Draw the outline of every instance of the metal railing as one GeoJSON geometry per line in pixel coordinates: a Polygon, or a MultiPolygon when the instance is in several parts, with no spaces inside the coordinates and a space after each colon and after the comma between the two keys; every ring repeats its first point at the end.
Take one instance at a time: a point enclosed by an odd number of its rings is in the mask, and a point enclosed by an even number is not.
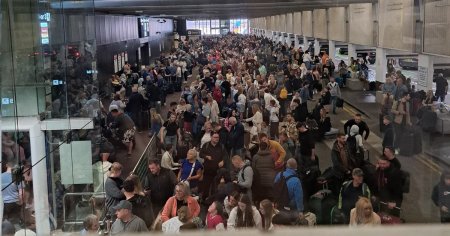
{"type": "Polygon", "coordinates": [[[97,192],[99,193],[91,192],[80,192],[76,193],[65,193],[63,197],[63,231],[74,231],[69,228],[77,226],[82,226],[85,217],[89,214],[96,214],[96,209],[95,202],[92,202],[93,198],[105,198],[105,192],[97,192]],[[80,201],[74,198],[73,203],[76,203],[72,209],[66,209],[69,205],[67,203],[67,198],[71,198],[69,197],[75,198],[79,198],[83,199],[80,201]],[[83,206],[79,203],[83,202],[87,205],[83,206]]]}
{"type": "Polygon", "coordinates": [[[131,173],[137,175],[141,181],[145,178],[148,172],[148,170],[147,163],[149,158],[156,158],[158,149],[156,144],[157,140],[156,135],[153,135],[150,140],[139,159],[136,165],[133,169],[131,173]]]}

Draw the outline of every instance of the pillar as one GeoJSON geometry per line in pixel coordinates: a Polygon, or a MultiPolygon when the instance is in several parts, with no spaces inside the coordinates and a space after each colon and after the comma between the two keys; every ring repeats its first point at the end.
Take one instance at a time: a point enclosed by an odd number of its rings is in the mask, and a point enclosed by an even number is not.
{"type": "Polygon", "coordinates": [[[39,123],[36,123],[29,131],[30,138],[31,156],[31,161],[33,166],[32,176],[34,185],[33,183],[34,205],[35,209],[36,229],[36,235],[50,235],[50,226],[49,217],[50,209],[48,199],[47,172],[46,159],[41,159],[46,156],[45,143],[45,136],[43,131],[41,131],[39,123]]]}
{"type": "Polygon", "coordinates": [[[348,59],[347,63],[349,66],[350,62],[350,58],[353,57],[356,61],[357,57],[356,50],[356,46],[353,44],[348,44],[348,59]]]}
{"type": "Polygon", "coordinates": [[[303,51],[309,50],[308,49],[309,45],[308,38],[305,36],[303,36],[303,51]]]}
{"type": "Polygon", "coordinates": [[[386,53],[386,49],[382,48],[376,48],[376,81],[383,82],[384,84],[386,76],[385,78],[385,76],[387,72],[387,64],[386,53]]]}
{"type": "Polygon", "coordinates": [[[319,55],[320,51],[320,41],[319,43],[318,39],[314,39],[314,55],[319,55]]]}
{"type": "Polygon", "coordinates": [[[329,40],[329,56],[337,66],[337,64],[335,60],[335,54],[336,50],[335,41],[331,40],[329,40]]]}
{"type": "MultiPolygon", "coordinates": [[[[4,205],[3,201],[2,194],[0,194],[0,222],[3,222],[3,209],[4,205]]],[[[0,135],[2,132],[2,121],[0,118],[0,135]]],[[[0,145],[0,153],[2,153],[2,145],[0,145]]],[[[0,232],[2,232],[2,224],[0,224],[0,232]]],[[[0,141],[2,141],[2,136],[0,136],[0,141]]]]}
{"type": "Polygon", "coordinates": [[[434,60],[433,56],[429,55],[418,54],[418,77],[416,90],[423,90],[425,91],[432,90],[433,83],[434,65],[434,60]]]}

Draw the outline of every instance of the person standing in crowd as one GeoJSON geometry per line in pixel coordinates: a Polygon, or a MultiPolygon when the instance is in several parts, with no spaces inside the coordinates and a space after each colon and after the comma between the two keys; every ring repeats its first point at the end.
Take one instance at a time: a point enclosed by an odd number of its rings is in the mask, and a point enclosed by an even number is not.
{"type": "Polygon", "coordinates": [[[268,142],[261,142],[259,146],[258,152],[253,156],[252,161],[252,168],[254,172],[259,173],[259,175],[256,182],[255,179],[252,184],[253,189],[257,190],[255,192],[254,201],[259,202],[264,199],[268,198],[269,199],[273,199],[273,181],[276,173],[275,168],[274,161],[272,158],[272,154],[267,143],[268,142]]]}
{"type": "Polygon", "coordinates": [[[149,135],[150,137],[154,135],[158,135],[161,128],[164,122],[164,121],[161,115],[157,112],[156,108],[151,108],[150,111],[150,121],[151,129],[149,135]]]}
{"type": "Polygon", "coordinates": [[[211,137],[211,141],[205,144],[201,149],[199,154],[200,158],[204,160],[203,164],[204,168],[203,179],[201,184],[202,200],[206,200],[210,195],[210,193],[214,193],[215,189],[216,189],[213,182],[216,177],[217,173],[220,168],[224,168],[224,160],[228,158],[228,154],[224,146],[219,143],[220,138],[219,133],[214,132],[211,137]]]}
{"type": "Polygon", "coordinates": [[[359,114],[355,114],[353,119],[349,119],[344,125],[344,131],[346,135],[350,133],[350,129],[353,125],[357,125],[359,128],[359,134],[364,137],[364,139],[366,141],[370,133],[370,130],[366,122],[362,121],[362,115],[358,113],[359,114]],[[365,132],[365,136],[364,136],[364,132],[365,132]]]}
{"type": "Polygon", "coordinates": [[[187,206],[189,213],[190,218],[197,217],[200,212],[200,207],[196,199],[191,196],[189,186],[185,183],[181,182],[176,185],[175,190],[175,195],[169,198],[166,203],[161,213],[161,220],[163,223],[167,221],[171,218],[177,216],[178,210],[183,206],[187,206]]]}
{"type": "Polygon", "coordinates": [[[80,235],[84,236],[91,235],[97,235],[99,234],[98,229],[99,231],[99,219],[96,215],[92,214],[90,214],[86,216],[83,221],[83,228],[80,232],[80,235]]]}
{"type": "Polygon", "coordinates": [[[161,144],[168,145],[166,144],[171,144],[174,149],[174,153],[176,154],[177,141],[181,141],[181,131],[179,125],[177,124],[176,117],[176,113],[175,115],[174,113],[170,115],[169,120],[166,121],[163,125],[163,127],[161,127],[162,131],[160,131],[160,136],[161,144]]]}
{"type": "MultiPolygon", "coordinates": [[[[287,180],[286,185],[288,189],[289,196],[288,197],[289,201],[289,205],[283,207],[288,207],[289,211],[298,213],[300,218],[303,214],[304,209],[303,198],[304,194],[303,193],[303,189],[302,184],[300,178],[296,175],[297,167],[297,161],[294,159],[289,159],[286,164],[286,169],[283,171],[278,173],[274,180],[274,184],[280,181],[282,175],[287,180]]],[[[277,209],[280,210],[288,210],[286,209],[277,209]]]]}
{"type": "Polygon", "coordinates": [[[381,220],[380,218],[373,210],[371,202],[368,198],[362,197],[361,196],[357,202],[356,202],[355,206],[356,207],[351,210],[350,215],[350,226],[374,226],[379,225],[381,224],[381,220]]]}
{"type": "Polygon", "coordinates": [[[310,94],[309,88],[310,84],[308,82],[304,82],[303,85],[303,86],[300,91],[300,116],[298,120],[295,120],[301,122],[305,122],[307,117],[308,112],[307,102],[310,98],[311,95],[310,94]]]}
{"type": "Polygon", "coordinates": [[[343,213],[345,217],[347,223],[349,223],[350,215],[350,211],[354,208],[356,203],[360,197],[364,197],[369,199],[371,198],[371,194],[370,190],[368,186],[364,181],[364,175],[363,171],[359,168],[352,169],[352,180],[349,180],[343,183],[340,192],[339,196],[338,207],[343,213]]]}
{"type": "Polygon", "coordinates": [[[168,144],[163,148],[164,152],[161,159],[161,167],[174,171],[178,170],[180,168],[181,164],[174,162],[173,155],[173,148],[171,144],[168,144]]]}
{"type": "Polygon", "coordinates": [[[146,111],[148,106],[143,96],[138,91],[138,87],[133,85],[132,90],[132,94],[128,97],[128,102],[125,108],[125,112],[130,116],[137,128],[138,132],[142,132],[142,128],[144,127],[143,122],[149,122],[147,121],[143,121],[142,118],[142,111],[146,111]]]}
{"type": "Polygon", "coordinates": [[[441,102],[445,103],[445,98],[447,94],[448,90],[448,83],[447,79],[445,79],[442,73],[439,73],[436,79],[435,77],[432,81],[436,83],[436,90],[435,95],[437,99],[441,102]]]}
{"type": "Polygon", "coordinates": [[[121,178],[122,170],[122,166],[119,162],[114,162],[111,167],[110,170],[110,174],[106,181],[105,182],[105,193],[106,197],[105,204],[106,212],[110,212],[113,216],[115,209],[114,208],[120,201],[125,199],[125,196],[122,191],[123,183],[123,179],[121,178]]]}
{"type": "Polygon", "coordinates": [[[394,148],[391,146],[386,146],[383,151],[383,154],[386,158],[391,164],[392,165],[396,168],[401,169],[401,164],[397,157],[396,157],[394,148]]]}
{"type": "Polygon", "coordinates": [[[254,175],[254,171],[251,166],[249,161],[244,161],[243,157],[239,156],[240,155],[236,155],[232,157],[232,163],[234,168],[238,170],[239,170],[236,177],[236,180],[233,181],[237,186],[240,192],[244,193],[250,197],[251,200],[252,198],[252,186],[254,175]]]}
{"type": "Polygon", "coordinates": [[[450,172],[445,170],[442,174],[438,184],[433,188],[432,195],[432,199],[435,205],[439,208],[441,223],[450,223],[450,172]]]}
{"type": "Polygon", "coordinates": [[[150,196],[151,201],[153,209],[155,216],[159,213],[165,204],[168,199],[174,194],[174,188],[177,182],[177,179],[173,171],[160,167],[160,159],[148,159],[148,166],[149,172],[146,177],[144,183],[145,194],[150,196]]]}
{"type": "Polygon", "coordinates": [[[251,121],[255,127],[257,127],[259,133],[261,130],[261,124],[263,121],[263,117],[262,113],[258,104],[254,104],[250,107],[252,108],[252,112],[253,116],[244,120],[248,122],[251,121]]]}
{"type": "Polygon", "coordinates": [[[111,127],[111,128],[115,128],[117,129],[119,134],[118,136],[122,138],[121,140],[123,144],[125,144],[127,148],[128,152],[128,156],[130,159],[134,145],[135,133],[136,130],[135,125],[132,119],[127,115],[119,111],[119,108],[115,105],[109,107],[109,109],[111,113],[114,118],[114,121],[111,127]]]}
{"type": "Polygon", "coordinates": [[[402,184],[401,171],[396,167],[385,157],[381,156],[378,161],[378,166],[377,170],[375,174],[376,184],[376,189],[374,189],[374,194],[379,202],[383,202],[387,204],[387,207],[391,215],[399,216],[400,212],[393,208],[400,208],[403,200],[402,184]]]}
{"type": "Polygon", "coordinates": [[[191,219],[189,210],[187,206],[181,206],[177,211],[177,216],[175,216],[166,221],[162,224],[162,232],[166,234],[172,234],[179,233],[180,231],[180,227],[185,224],[189,222],[191,219]]]}
{"type": "Polygon", "coordinates": [[[112,225],[111,230],[111,235],[130,235],[128,234],[147,232],[148,229],[144,221],[140,218],[132,213],[132,204],[126,200],[121,200],[113,209],[115,212],[117,218],[112,225]]]}
{"type": "Polygon", "coordinates": [[[135,193],[135,186],[133,181],[129,179],[128,179],[124,181],[123,186],[123,192],[125,196],[125,199],[131,203],[132,205],[132,213],[142,219],[145,223],[148,229],[153,224],[154,218],[154,214],[152,205],[149,197],[145,196],[135,193]]]}
{"type": "Polygon", "coordinates": [[[196,193],[198,193],[198,187],[202,177],[203,177],[203,172],[204,168],[203,166],[197,158],[197,151],[194,149],[190,149],[187,154],[187,158],[182,161],[180,170],[178,173],[178,181],[181,182],[185,182],[189,187],[191,192],[196,193]]]}
{"type": "Polygon", "coordinates": [[[231,146],[231,156],[237,155],[241,156],[243,154],[244,142],[244,127],[240,121],[239,123],[235,117],[231,117],[229,120],[231,127],[229,134],[229,136],[228,143],[230,148],[231,146]]]}
{"type": "Polygon", "coordinates": [[[332,77],[331,76],[330,81],[327,85],[328,88],[331,96],[331,100],[332,110],[333,114],[336,114],[336,105],[337,99],[341,97],[341,93],[339,84],[336,82],[334,77],[332,77]]]}
{"type": "Polygon", "coordinates": [[[262,221],[261,216],[259,212],[256,207],[252,205],[251,199],[252,198],[245,194],[241,194],[238,200],[238,206],[234,207],[231,211],[228,219],[227,226],[227,230],[234,231],[240,229],[250,229],[248,228],[262,229],[262,221]]]}
{"type": "Polygon", "coordinates": [[[393,103],[391,112],[394,116],[394,122],[393,120],[394,128],[394,134],[395,138],[394,145],[397,149],[399,147],[401,136],[404,132],[406,127],[408,126],[412,126],[412,124],[410,116],[410,109],[408,101],[409,101],[410,96],[408,93],[404,93],[399,100],[397,100],[393,103]]]}
{"type": "Polygon", "coordinates": [[[297,124],[297,125],[299,141],[300,146],[299,144],[298,150],[296,155],[297,161],[300,167],[300,172],[302,172],[314,166],[318,166],[318,161],[316,157],[315,146],[315,142],[313,137],[310,131],[307,126],[305,122],[301,122],[297,124]]]}
{"type": "Polygon", "coordinates": [[[336,141],[334,142],[331,154],[331,158],[333,163],[333,170],[334,176],[342,181],[344,179],[350,175],[354,165],[351,158],[351,153],[350,155],[349,150],[346,143],[346,138],[344,134],[340,133],[337,136],[336,141]]]}
{"type": "Polygon", "coordinates": [[[23,218],[21,209],[24,193],[24,187],[22,182],[18,182],[13,174],[13,169],[15,165],[13,160],[9,159],[6,163],[6,171],[1,174],[2,186],[2,195],[4,206],[3,215],[4,219],[8,219],[11,223],[15,224],[19,223],[20,219],[23,218]]]}
{"type": "Polygon", "coordinates": [[[401,99],[403,95],[403,94],[408,93],[408,89],[406,85],[405,86],[405,81],[403,77],[401,77],[396,79],[396,88],[394,96],[394,100],[397,101],[401,99]]]}
{"type": "Polygon", "coordinates": [[[280,143],[274,140],[269,140],[268,136],[264,133],[260,133],[259,136],[260,143],[266,143],[269,151],[271,152],[272,156],[272,160],[274,163],[274,170],[279,171],[283,169],[284,167],[286,152],[282,146],[281,147],[280,143]]]}
{"type": "Polygon", "coordinates": [[[274,138],[272,139],[277,139],[279,135],[279,111],[280,107],[279,106],[276,102],[275,100],[270,100],[269,105],[265,108],[269,111],[270,115],[269,120],[270,118],[270,137],[274,138]]]}

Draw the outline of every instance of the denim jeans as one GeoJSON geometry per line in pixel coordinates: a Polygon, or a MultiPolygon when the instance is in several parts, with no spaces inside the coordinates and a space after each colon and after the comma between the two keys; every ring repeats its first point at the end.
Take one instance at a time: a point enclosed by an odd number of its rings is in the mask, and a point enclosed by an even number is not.
{"type": "Polygon", "coordinates": [[[336,108],[337,96],[331,96],[331,97],[330,101],[331,99],[332,110],[333,114],[336,113],[336,108]]]}
{"type": "Polygon", "coordinates": [[[169,136],[166,135],[164,142],[165,145],[170,144],[172,144],[172,147],[175,153],[176,153],[177,147],[177,135],[169,136]]]}

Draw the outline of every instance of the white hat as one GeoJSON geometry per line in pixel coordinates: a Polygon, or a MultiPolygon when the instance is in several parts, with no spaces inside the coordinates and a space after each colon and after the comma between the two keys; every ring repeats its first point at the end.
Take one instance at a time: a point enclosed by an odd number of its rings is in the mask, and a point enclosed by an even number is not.
{"type": "Polygon", "coordinates": [[[31,230],[27,229],[21,229],[17,231],[14,235],[15,236],[36,236],[36,233],[31,230]]]}
{"type": "Polygon", "coordinates": [[[110,105],[109,108],[109,110],[110,112],[114,110],[118,110],[117,111],[119,110],[118,106],[113,104],[114,105],[110,105]]]}

